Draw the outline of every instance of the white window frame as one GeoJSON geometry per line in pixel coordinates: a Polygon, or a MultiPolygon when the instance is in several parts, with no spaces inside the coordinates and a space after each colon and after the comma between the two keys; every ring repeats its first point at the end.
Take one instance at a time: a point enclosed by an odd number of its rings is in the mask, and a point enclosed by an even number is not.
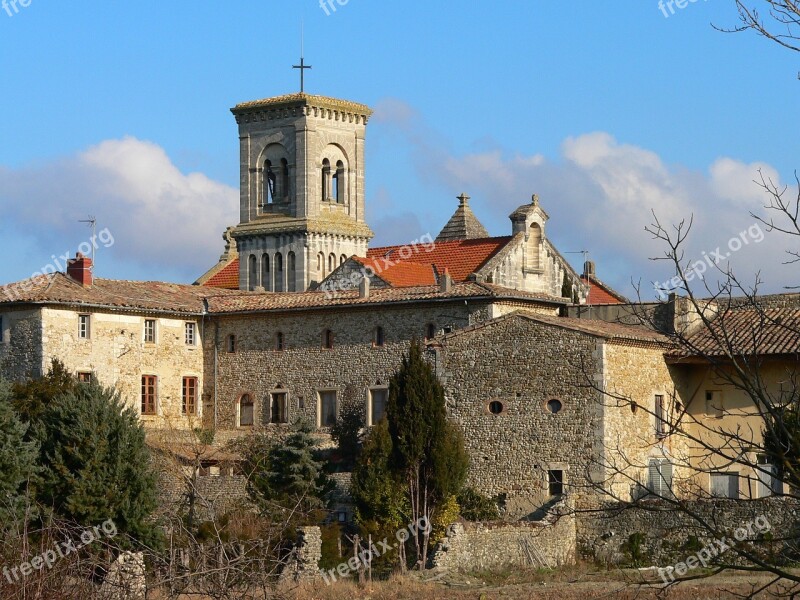
{"type": "Polygon", "coordinates": [[[185,323],[185,342],[186,346],[191,347],[197,347],[197,323],[190,321],[185,323]]]}
{"type": "MultiPolygon", "coordinates": [[[[373,393],[376,391],[386,391],[386,404],[388,407],[389,387],[385,385],[383,385],[368,387],[367,394],[367,404],[366,408],[367,422],[367,426],[373,426],[377,424],[374,420],[373,409],[373,400],[374,402],[373,393]]],[[[383,410],[386,411],[386,405],[383,410]]]]}
{"type": "Polygon", "coordinates": [[[666,458],[649,458],[646,490],[658,497],[670,498],[674,495],[673,491],[674,479],[674,466],[670,460],[666,458]],[[668,472],[668,478],[664,473],[668,472]],[[655,473],[658,477],[653,477],[655,473]]]}
{"type": "Polygon", "coordinates": [[[146,344],[156,344],[158,339],[158,330],[157,319],[144,318],[143,333],[143,342],[146,344]],[[148,340],[148,323],[152,323],[152,340],[148,340]]]}
{"type": "Polygon", "coordinates": [[[78,335],[79,339],[91,339],[91,315],[86,313],[82,313],[78,315],[79,319],[79,328],[78,335]]]}

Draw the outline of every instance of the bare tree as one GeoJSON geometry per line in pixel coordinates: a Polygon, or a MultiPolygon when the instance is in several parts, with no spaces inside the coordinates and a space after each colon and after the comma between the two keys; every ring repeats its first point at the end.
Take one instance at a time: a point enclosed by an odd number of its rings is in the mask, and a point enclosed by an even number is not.
{"type": "Polygon", "coordinates": [[[714,26],[718,30],[726,32],[734,32],[753,31],[789,50],[800,51],[800,3],[796,0],[734,0],[739,16],[740,24],[733,27],[724,27],[714,26]]]}

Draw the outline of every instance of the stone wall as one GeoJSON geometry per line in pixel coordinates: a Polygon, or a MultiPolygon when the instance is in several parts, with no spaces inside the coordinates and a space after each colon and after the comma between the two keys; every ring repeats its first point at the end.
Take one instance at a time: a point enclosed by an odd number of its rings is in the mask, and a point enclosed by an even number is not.
{"type": "Polygon", "coordinates": [[[432,557],[432,565],[439,568],[469,571],[501,568],[512,565],[554,568],[574,563],[576,555],[575,540],[575,520],[574,515],[557,511],[541,521],[510,523],[457,523],[451,526],[444,541],[438,545],[432,557]]]}
{"type": "Polygon", "coordinates": [[[506,494],[509,517],[520,517],[533,512],[549,500],[548,470],[562,470],[566,487],[584,480],[602,431],[598,408],[601,395],[588,384],[600,367],[596,354],[596,338],[570,330],[541,323],[517,313],[442,338],[434,357],[437,373],[445,388],[448,415],[462,428],[471,462],[468,483],[487,495],[506,494]],[[558,400],[562,407],[558,413],[552,413],[547,404],[551,400],[558,400]],[[498,415],[490,411],[492,401],[502,408],[498,415]]]}
{"type": "Polygon", "coordinates": [[[43,308],[42,315],[44,333],[42,343],[45,364],[57,357],[72,372],[93,372],[101,384],[115,387],[125,403],[141,413],[142,375],[155,375],[157,379],[157,415],[140,415],[146,427],[185,429],[199,426],[201,422],[202,402],[200,395],[203,383],[203,350],[200,343],[202,332],[200,322],[194,318],[168,318],[151,315],[99,312],[85,313],[67,309],[43,308]],[[197,402],[198,416],[181,415],[183,377],[194,377],[198,379],[197,402]],[[144,319],[156,319],[156,343],[144,343],[144,319]],[[90,331],[88,340],[79,338],[79,314],[90,314],[90,331]],[[190,346],[185,343],[185,322],[194,322],[196,329],[196,345],[190,346]]]}
{"type": "Polygon", "coordinates": [[[45,360],[42,354],[42,310],[37,308],[30,310],[3,310],[0,314],[2,322],[0,333],[0,376],[11,381],[19,381],[29,377],[36,377],[41,376],[46,368],[45,360]]]}
{"type": "MultiPolygon", "coordinates": [[[[800,516],[800,501],[778,497],[749,501],[720,500],[712,501],[697,501],[686,503],[687,512],[678,512],[663,500],[642,501],[640,509],[618,504],[603,504],[598,511],[584,512],[577,514],[576,533],[578,551],[585,558],[606,563],[627,563],[631,562],[630,551],[625,549],[632,536],[638,537],[644,564],[662,567],[682,561],[713,540],[726,536],[730,540],[734,539],[736,530],[754,524],[759,517],[766,518],[769,525],[769,537],[776,538],[797,536],[797,527],[800,516]],[[688,511],[694,512],[709,523],[714,532],[699,526],[697,521],[688,515],[688,511]]],[[[764,551],[779,551],[780,543],[762,545],[764,551]]],[[[747,539],[757,538],[758,526],[750,526],[747,539]]],[[[736,554],[730,550],[722,559],[733,561],[736,554]]]]}
{"type": "MultiPolygon", "coordinates": [[[[487,314],[486,303],[466,304],[462,301],[437,303],[421,306],[312,311],[300,315],[293,313],[219,317],[216,322],[218,343],[216,389],[213,377],[207,377],[205,393],[208,398],[217,397],[217,429],[237,429],[238,402],[244,393],[249,394],[255,401],[255,429],[271,432],[287,426],[270,424],[270,395],[277,390],[286,392],[288,400],[288,422],[301,415],[316,424],[319,418],[319,391],[336,391],[338,410],[349,403],[367,406],[370,388],[384,388],[398,368],[412,338],[423,339],[427,323],[433,323],[438,327],[462,327],[487,314]],[[333,331],[333,349],[322,348],[322,336],[325,329],[333,331]],[[378,325],[385,330],[384,347],[375,347],[373,341],[378,325]],[[236,353],[227,353],[224,343],[228,335],[237,336],[236,353]],[[283,332],[285,349],[276,351],[275,338],[278,331],[283,332]]],[[[206,373],[214,373],[214,332],[210,326],[205,339],[206,373]]]]}

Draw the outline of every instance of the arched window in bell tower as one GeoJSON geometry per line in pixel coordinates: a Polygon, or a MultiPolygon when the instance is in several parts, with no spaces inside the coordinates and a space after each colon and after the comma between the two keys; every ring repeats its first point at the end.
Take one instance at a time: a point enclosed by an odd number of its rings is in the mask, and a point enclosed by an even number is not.
{"type": "Polygon", "coordinates": [[[274,273],[275,277],[274,290],[276,292],[280,292],[284,291],[284,275],[283,258],[281,253],[277,252],[274,257],[274,273]]]}
{"type": "Polygon", "coordinates": [[[261,284],[265,289],[267,291],[272,291],[272,287],[270,265],[270,258],[268,254],[264,253],[262,256],[262,271],[261,284]]]}
{"type": "Polygon", "coordinates": [[[275,174],[272,167],[272,163],[270,160],[266,160],[264,164],[264,179],[263,183],[264,189],[263,197],[264,197],[263,205],[270,205],[275,201],[276,193],[276,186],[277,182],[275,174]]]}
{"type": "Polygon", "coordinates": [[[287,291],[292,292],[296,292],[296,258],[294,252],[289,252],[287,255],[287,291]]]}
{"type": "Polygon", "coordinates": [[[258,279],[257,256],[250,254],[248,261],[248,289],[251,291],[255,289],[258,285],[258,279]]]}
{"type": "Polygon", "coordinates": [[[317,271],[320,282],[325,276],[325,258],[323,253],[319,252],[317,255],[317,271]]]}
{"type": "Polygon", "coordinates": [[[280,194],[279,199],[285,201],[289,200],[290,193],[289,170],[288,162],[284,157],[281,160],[280,187],[280,194]]]}
{"type": "Polygon", "coordinates": [[[334,176],[334,192],[332,197],[335,198],[337,203],[343,204],[345,200],[345,171],[344,164],[341,160],[336,163],[336,172],[334,176]]]}
{"type": "Polygon", "coordinates": [[[327,158],[323,159],[322,176],[322,201],[328,200],[331,196],[331,169],[330,162],[327,158]]]}

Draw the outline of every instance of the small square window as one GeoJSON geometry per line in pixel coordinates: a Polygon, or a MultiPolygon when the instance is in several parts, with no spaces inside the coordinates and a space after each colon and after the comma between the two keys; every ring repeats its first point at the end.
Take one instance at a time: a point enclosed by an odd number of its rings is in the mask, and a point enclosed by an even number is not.
{"type": "Polygon", "coordinates": [[[196,324],[192,322],[186,322],[185,325],[185,344],[188,346],[195,346],[197,342],[196,335],[196,324]]]}
{"type": "Polygon", "coordinates": [[[564,487],[563,486],[563,470],[548,470],[548,490],[550,496],[559,496],[563,494],[564,487]]]}
{"type": "Polygon", "coordinates": [[[92,381],[92,373],[90,372],[78,372],[77,374],[77,378],[80,383],[91,383],[92,381]]]}
{"type": "Polygon", "coordinates": [[[156,343],[156,321],[153,319],[145,319],[144,324],[144,343],[156,343]]]}
{"type": "Polygon", "coordinates": [[[90,316],[86,314],[81,314],[83,315],[79,315],[79,339],[90,339],[90,316]]]}

